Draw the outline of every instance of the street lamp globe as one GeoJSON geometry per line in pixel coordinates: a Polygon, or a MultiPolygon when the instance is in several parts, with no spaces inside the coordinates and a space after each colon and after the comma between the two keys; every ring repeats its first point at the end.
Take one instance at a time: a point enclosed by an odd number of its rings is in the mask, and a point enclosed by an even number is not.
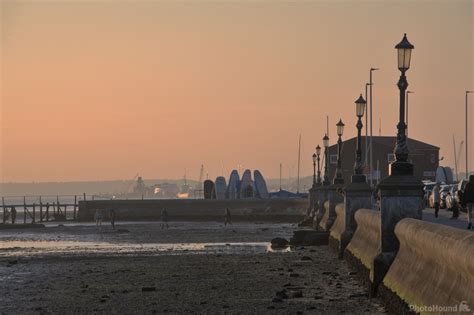
{"type": "Polygon", "coordinates": [[[337,128],[337,135],[340,137],[342,137],[345,124],[343,123],[341,119],[340,119],[338,123],[336,124],[337,128]]]}
{"type": "Polygon", "coordinates": [[[411,52],[414,47],[408,40],[405,33],[403,38],[400,43],[395,46],[398,52],[398,67],[400,71],[404,72],[409,69],[410,66],[411,52]]]}
{"type": "Polygon", "coordinates": [[[362,118],[365,112],[366,105],[366,101],[362,96],[362,94],[360,94],[360,97],[355,101],[356,107],[356,113],[357,117],[362,118]]]}
{"type": "Polygon", "coordinates": [[[315,153],[312,155],[313,163],[316,163],[316,157],[317,157],[315,153]]]}
{"type": "Polygon", "coordinates": [[[321,152],[321,146],[320,148],[319,143],[316,148],[316,155],[318,155],[319,156],[321,152]]]}
{"type": "Polygon", "coordinates": [[[329,138],[326,133],[325,135],[322,140],[323,140],[323,146],[326,148],[330,147],[329,146],[329,138]]]}

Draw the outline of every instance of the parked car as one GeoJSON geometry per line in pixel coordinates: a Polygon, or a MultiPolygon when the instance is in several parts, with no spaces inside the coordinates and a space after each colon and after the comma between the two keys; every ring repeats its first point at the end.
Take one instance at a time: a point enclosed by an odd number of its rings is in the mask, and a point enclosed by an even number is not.
{"type": "Polygon", "coordinates": [[[448,195],[451,188],[451,185],[441,185],[440,190],[440,207],[441,209],[445,209],[446,207],[446,198],[448,195]]]}
{"type": "Polygon", "coordinates": [[[430,195],[436,183],[437,182],[427,181],[423,181],[424,187],[423,189],[424,193],[424,201],[425,207],[434,207],[434,205],[430,205],[430,200],[429,202],[430,196],[430,195]]]}
{"type": "MultiPolygon", "coordinates": [[[[440,185],[440,208],[444,208],[446,207],[445,200],[449,190],[450,185],[440,185]]],[[[434,196],[432,190],[429,192],[428,203],[430,208],[434,208],[434,196]]]]}

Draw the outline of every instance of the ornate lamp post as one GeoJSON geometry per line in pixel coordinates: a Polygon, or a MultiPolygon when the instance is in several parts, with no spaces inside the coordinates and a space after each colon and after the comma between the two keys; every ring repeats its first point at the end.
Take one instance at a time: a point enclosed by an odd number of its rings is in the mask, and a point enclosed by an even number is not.
{"type": "Polygon", "coordinates": [[[409,151],[407,145],[405,117],[405,100],[408,83],[405,74],[410,66],[411,51],[415,48],[408,40],[405,33],[401,42],[394,47],[397,49],[398,61],[398,67],[401,73],[398,83],[400,104],[399,105],[399,122],[397,126],[397,138],[395,150],[395,161],[389,165],[389,176],[382,180],[379,185],[380,207],[381,232],[380,237],[380,252],[375,258],[373,264],[373,275],[372,292],[375,292],[388,270],[400,246],[400,243],[395,232],[395,228],[398,222],[405,218],[422,219],[423,199],[423,183],[413,175],[413,166],[408,160],[409,151]]]}
{"type": "Polygon", "coordinates": [[[362,118],[364,114],[366,107],[366,101],[361,94],[355,102],[356,106],[356,115],[358,119],[356,126],[358,131],[357,135],[357,139],[356,156],[354,167],[354,174],[352,177],[352,182],[365,182],[366,180],[363,174],[362,158],[361,141],[361,131],[363,126],[362,122],[362,118]]]}
{"type": "Polygon", "coordinates": [[[316,148],[317,164],[317,185],[321,185],[321,177],[320,160],[321,148],[318,144],[316,148]]]}
{"type": "Polygon", "coordinates": [[[327,186],[328,185],[330,184],[328,173],[328,167],[329,153],[328,149],[329,145],[329,138],[326,133],[325,135],[322,140],[323,140],[323,145],[325,149],[324,153],[325,155],[324,172],[323,185],[327,186]]]}
{"type": "Polygon", "coordinates": [[[315,153],[314,152],[312,156],[313,164],[313,187],[317,186],[316,185],[316,159],[317,157],[315,153]]]}
{"type": "Polygon", "coordinates": [[[344,180],[342,174],[342,159],[341,155],[342,147],[342,141],[341,137],[342,137],[345,124],[343,123],[341,119],[340,119],[338,123],[336,124],[337,128],[338,141],[337,142],[338,146],[337,161],[337,166],[335,176],[333,180],[333,184],[344,184],[344,180]]]}
{"type": "MultiPolygon", "coordinates": [[[[355,214],[360,208],[372,209],[372,190],[366,180],[366,176],[363,174],[363,170],[361,142],[362,138],[361,134],[363,125],[362,120],[368,104],[361,94],[355,102],[356,107],[357,125],[356,123],[357,130],[356,153],[354,167],[354,174],[352,175],[350,184],[345,185],[344,190],[344,219],[343,224],[344,230],[341,236],[339,251],[339,257],[342,258],[345,249],[351,240],[357,227],[357,224],[355,220],[355,214]]],[[[365,155],[367,156],[368,151],[366,146],[365,155]]]]}
{"type": "Polygon", "coordinates": [[[399,118],[396,146],[394,151],[395,155],[395,161],[390,166],[390,175],[413,175],[413,165],[407,161],[409,152],[407,144],[405,117],[405,97],[408,84],[405,73],[410,67],[411,52],[414,47],[408,40],[405,33],[401,42],[395,46],[398,52],[398,67],[401,72],[401,75],[397,85],[400,91],[399,118]]]}

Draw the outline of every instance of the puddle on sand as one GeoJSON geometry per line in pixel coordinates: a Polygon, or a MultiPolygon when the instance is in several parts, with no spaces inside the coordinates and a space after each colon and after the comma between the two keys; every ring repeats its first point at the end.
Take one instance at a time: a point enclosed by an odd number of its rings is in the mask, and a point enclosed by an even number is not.
{"type": "Polygon", "coordinates": [[[250,254],[276,252],[287,252],[291,250],[290,247],[283,249],[275,250],[271,248],[271,244],[266,242],[215,243],[184,243],[170,244],[148,243],[144,244],[116,243],[98,242],[62,241],[8,241],[0,243],[0,257],[19,256],[56,255],[60,254],[65,256],[72,255],[103,254],[108,255],[131,255],[135,254],[156,255],[174,255],[197,254],[250,254]]]}

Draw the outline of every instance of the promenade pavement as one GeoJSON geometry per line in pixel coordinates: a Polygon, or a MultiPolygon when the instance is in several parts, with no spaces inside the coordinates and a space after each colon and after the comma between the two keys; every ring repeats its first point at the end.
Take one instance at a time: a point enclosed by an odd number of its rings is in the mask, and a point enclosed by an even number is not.
{"type": "Polygon", "coordinates": [[[467,229],[467,214],[462,211],[457,219],[451,219],[452,215],[452,212],[445,209],[440,209],[438,215],[437,219],[434,214],[434,209],[430,208],[423,209],[423,220],[434,223],[442,224],[457,228],[463,229],[467,229]]]}

